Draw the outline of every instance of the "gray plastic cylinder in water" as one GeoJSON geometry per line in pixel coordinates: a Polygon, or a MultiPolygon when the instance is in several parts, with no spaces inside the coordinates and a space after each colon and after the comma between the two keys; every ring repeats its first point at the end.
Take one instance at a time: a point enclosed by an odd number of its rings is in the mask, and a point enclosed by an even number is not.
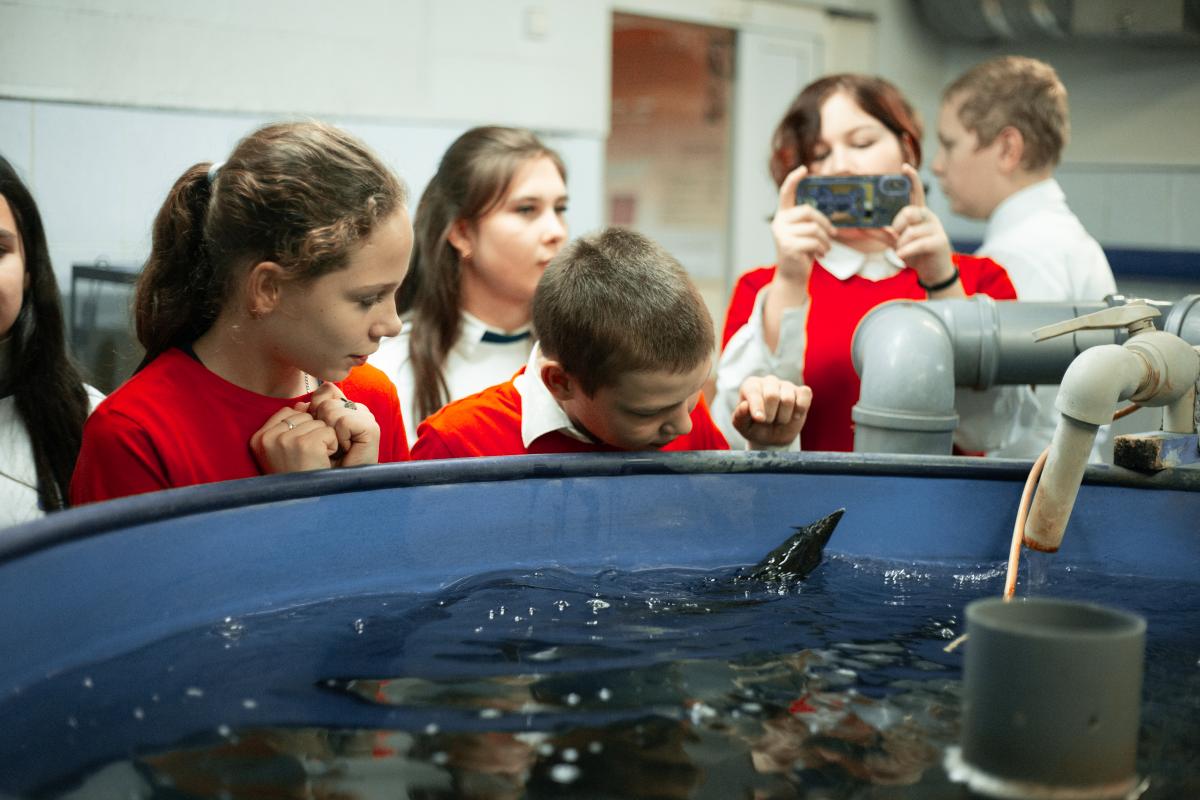
{"type": "Polygon", "coordinates": [[[1088,603],[1042,598],[1011,602],[990,598],[969,603],[966,610],[968,638],[964,669],[964,707],[961,762],[976,779],[968,781],[975,792],[992,796],[1055,796],[1056,789],[1094,789],[1078,796],[1101,798],[1126,796],[1137,787],[1136,760],[1144,654],[1145,620],[1136,615],[1088,603]],[[1007,794],[1013,783],[1022,786],[1022,795],[1007,794]]]}

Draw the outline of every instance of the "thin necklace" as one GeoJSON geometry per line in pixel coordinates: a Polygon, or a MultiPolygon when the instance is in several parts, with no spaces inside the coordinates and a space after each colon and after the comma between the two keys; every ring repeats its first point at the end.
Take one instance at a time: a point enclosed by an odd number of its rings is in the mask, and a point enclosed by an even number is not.
{"type": "Polygon", "coordinates": [[[303,371],[303,377],[305,389],[305,393],[310,393],[311,391],[309,377],[307,373],[303,371]]]}
{"type": "Polygon", "coordinates": [[[16,483],[33,490],[34,492],[38,491],[38,486],[21,479],[1,469],[0,470],[0,477],[6,478],[16,483]]]}

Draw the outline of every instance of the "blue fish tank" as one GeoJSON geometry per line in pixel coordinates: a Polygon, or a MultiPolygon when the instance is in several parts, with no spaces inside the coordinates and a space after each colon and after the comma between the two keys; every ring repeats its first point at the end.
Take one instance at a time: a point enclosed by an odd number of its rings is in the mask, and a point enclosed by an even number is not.
{"type": "MultiPolygon", "coordinates": [[[[947,765],[963,730],[963,668],[967,603],[999,596],[1030,463],[923,453],[675,453],[538,456],[385,465],[210,484],[83,507],[5,532],[0,539],[0,798],[451,798],[965,798],[975,796],[947,765]],[[754,574],[748,567],[838,508],[846,509],[814,567],[754,574]]],[[[1153,452],[1170,456],[1152,469],[1097,465],[1082,468],[1056,552],[1024,554],[1016,599],[1049,597],[1115,606],[1146,621],[1134,797],[1200,797],[1200,481],[1194,432],[1149,436],[1153,452]]]]}

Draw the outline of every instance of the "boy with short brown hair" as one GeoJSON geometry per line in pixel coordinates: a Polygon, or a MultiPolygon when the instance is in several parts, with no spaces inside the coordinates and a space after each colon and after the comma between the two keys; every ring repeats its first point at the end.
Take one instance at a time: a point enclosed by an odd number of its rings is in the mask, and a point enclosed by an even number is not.
{"type": "MultiPolygon", "coordinates": [[[[729,448],[712,421],[700,391],[711,370],[714,336],[710,314],[683,267],[661,247],[633,231],[611,228],[568,244],[548,267],[538,286],[533,305],[533,325],[540,339],[526,368],[510,381],[446,406],[420,424],[413,459],[622,450],[708,450],[729,448]]],[[[795,444],[812,398],[809,389],[770,377],[749,379],[743,386],[742,401],[734,414],[734,424],[756,448],[781,448],[795,444]]]]}
{"type": "MultiPolygon", "coordinates": [[[[988,221],[984,240],[976,255],[991,257],[1006,269],[1021,301],[1099,301],[1116,290],[1115,281],[1103,250],[1067,206],[1065,195],[1053,175],[1070,134],[1067,93],[1054,68],[1043,62],[1022,56],[1004,56],[980,63],[965,72],[945,89],[938,124],[939,148],[932,167],[955,213],[988,221]]],[[[1049,442],[1059,416],[1053,405],[1058,386],[1041,386],[1022,410],[1016,439],[991,455],[1025,458],[1036,457],[1049,442]]]]}

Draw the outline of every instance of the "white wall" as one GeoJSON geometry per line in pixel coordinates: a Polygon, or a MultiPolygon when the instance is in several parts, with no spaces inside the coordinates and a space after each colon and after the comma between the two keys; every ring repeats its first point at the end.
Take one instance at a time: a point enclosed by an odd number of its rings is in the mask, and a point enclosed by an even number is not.
{"type": "MultiPolygon", "coordinates": [[[[1200,193],[1200,53],[1200,46],[1163,43],[1146,43],[1076,39],[1062,44],[1030,43],[1010,48],[957,45],[947,47],[944,79],[947,83],[968,67],[980,60],[1009,52],[1039,58],[1053,65],[1068,89],[1073,135],[1057,175],[1077,216],[1102,244],[1113,246],[1200,250],[1200,231],[1195,210],[1200,193]]],[[[979,227],[954,223],[951,234],[973,234],[979,227]]]]}
{"type": "MultiPolygon", "coordinates": [[[[147,249],[150,219],[174,177],[193,162],[221,157],[241,135],[265,120],[306,114],[340,122],[361,135],[397,169],[418,196],[448,141],[474,123],[497,122],[534,127],[564,151],[571,171],[572,229],[579,234],[602,224],[604,138],[609,118],[610,20],[614,9],[736,28],[748,44],[777,40],[796,54],[787,70],[755,69],[753,110],[771,123],[759,132],[742,125],[734,145],[736,210],[745,229],[731,256],[731,274],[771,254],[769,237],[758,206],[773,207],[774,191],[764,176],[768,130],[807,75],[806,58],[815,73],[837,68],[876,71],[898,83],[927,121],[926,153],[937,149],[933,129],[941,88],[966,66],[999,51],[943,41],[926,29],[908,0],[477,0],[205,0],[0,0],[0,150],[23,170],[45,211],[53,255],[64,280],[72,260],[141,261],[147,249]],[[865,18],[829,17],[827,6],[865,18]]],[[[1019,48],[1057,65],[1071,93],[1075,135],[1059,175],[1084,223],[1106,244],[1200,248],[1200,229],[1190,211],[1200,185],[1200,48],[1156,47],[1082,41],[1019,48]]],[[[956,238],[978,238],[980,227],[949,215],[937,191],[930,200],[956,238]]]]}
{"type": "Polygon", "coordinates": [[[58,0],[35,3],[0,0],[0,149],[29,181],[45,218],[51,253],[65,291],[73,261],[140,264],[148,251],[150,222],[175,178],[193,162],[222,159],[241,136],[267,120],[313,116],[340,124],[364,138],[409,183],[414,204],[452,138],[474,124],[499,123],[532,127],[565,156],[571,181],[570,222],[577,233],[602,225],[603,152],[608,120],[609,9],[603,0],[541,0],[537,2],[470,0],[350,0],[339,3],[290,0],[215,0],[201,4],[172,0],[58,0]]]}

